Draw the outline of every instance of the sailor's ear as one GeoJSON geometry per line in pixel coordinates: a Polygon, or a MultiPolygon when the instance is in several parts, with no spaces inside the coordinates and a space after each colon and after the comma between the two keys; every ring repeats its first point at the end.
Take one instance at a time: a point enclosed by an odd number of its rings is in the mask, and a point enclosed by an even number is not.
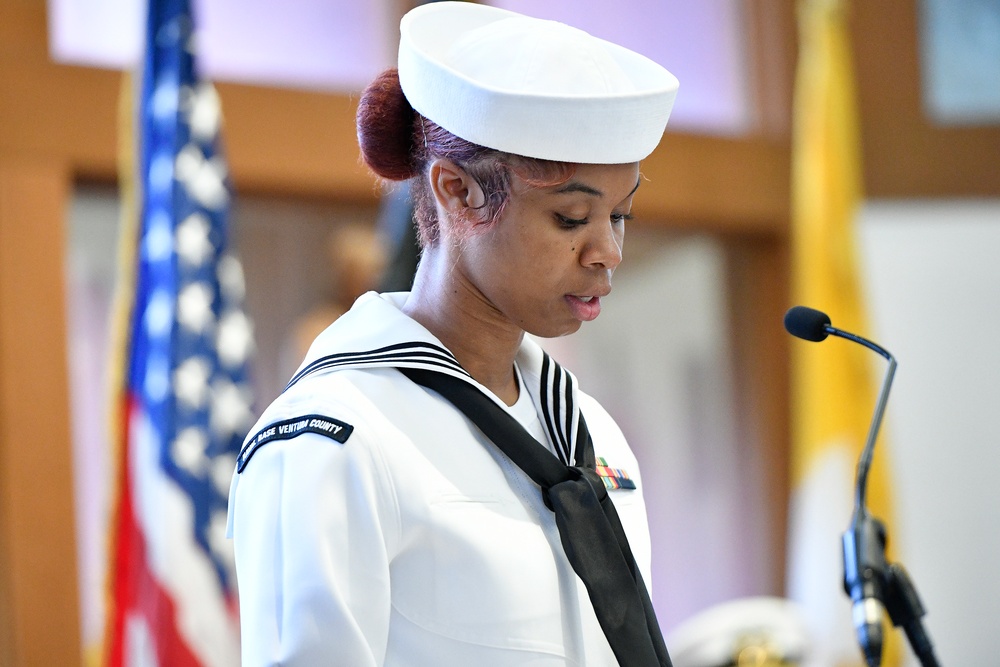
{"type": "Polygon", "coordinates": [[[452,161],[444,158],[437,158],[431,163],[428,173],[431,189],[438,205],[445,210],[452,213],[471,213],[467,209],[481,209],[486,203],[485,195],[479,183],[463,168],[452,161]]]}

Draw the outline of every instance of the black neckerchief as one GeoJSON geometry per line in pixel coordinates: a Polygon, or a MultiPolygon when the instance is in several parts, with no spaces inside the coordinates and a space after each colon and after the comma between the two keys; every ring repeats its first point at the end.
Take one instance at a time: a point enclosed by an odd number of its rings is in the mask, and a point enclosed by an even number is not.
{"type": "Polygon", "coordinates": [[[456,406],[505,454],[540,487],[545,504],[554,512],[559,533],[567,558],[587,589],[598,620],[621,667],[671,667],[671,662],[645,585],[637,567],[619,518],[603,482],[596,473],[593,443],[581,413],[579,422],[575,466],[567,466],[535,439],[508,413],[469,382],[447,374],[430,370],[400,367],[400,371],[416,383],[438,393],[456,406]]]}

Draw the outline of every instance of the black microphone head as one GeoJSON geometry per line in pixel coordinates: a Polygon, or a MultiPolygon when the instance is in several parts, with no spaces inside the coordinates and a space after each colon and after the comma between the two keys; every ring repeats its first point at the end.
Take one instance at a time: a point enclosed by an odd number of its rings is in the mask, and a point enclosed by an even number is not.
{"type": "Polygon", "coordinates": [[[803,306],[795,306],[788,310],[784,318],[784,325],[789,334],[805,340],[816,342],[823,341],[828,335],[826,328],[831,322],[830,318],[823,312],[803,306]]]}

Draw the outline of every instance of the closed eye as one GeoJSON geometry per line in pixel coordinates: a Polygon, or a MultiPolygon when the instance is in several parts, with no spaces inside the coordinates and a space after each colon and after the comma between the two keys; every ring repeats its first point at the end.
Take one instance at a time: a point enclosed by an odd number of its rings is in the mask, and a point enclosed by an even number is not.
{"type": "Polygon", "coordinates": [[[572,228],[589,223],[587,218],[581,219],[574,219],[559,214],[555,214],[556,218],[561,225],[567,228],[572,228]]]}
{"type": "MultiPolygon", "coordinates": [[[[590,219],[574,219],[562,215],[556,214],[556,218],[562,226],[569,228],[580,226],[588,223],[590,219]]],[[[615,213],[610,216],[611,223],[615,224],[619,224],[634,218],[631,214],[621,214],[615,213]]]]}

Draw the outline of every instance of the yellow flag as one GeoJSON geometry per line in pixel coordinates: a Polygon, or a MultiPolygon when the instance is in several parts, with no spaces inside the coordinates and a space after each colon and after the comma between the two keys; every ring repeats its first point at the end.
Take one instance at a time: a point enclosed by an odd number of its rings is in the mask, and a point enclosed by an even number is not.
{"type": "MultiPolygon", "coordinates": [[[[852,342],[829,338],[823,345],[795,341],[792,346],[792,494],[789,533],[788,595],[802,604],[811,624],[821,665],[864,665],[852,624],[851,604],[842,587],[843,564],[839,538],[849,525],[853,507],[855,465],[866,438],[876,399],[875,369],[880,358],[852,342]]],[[[855,222],[862,196],[861,158],[846,16],[847,0],[799,0],[799,57],[795,88],[792,167],[793,301],[826,312],[836,327],[864,335],[868,332],[860,281],[855,222]]],[[[881,444],[868,478],[867,506],[889,526],[890,539],[893,534],[886,458],[881,444]]],[[[885,647],[883,666],[899,665],[899,640],[894,638],[885,647]]]]}

